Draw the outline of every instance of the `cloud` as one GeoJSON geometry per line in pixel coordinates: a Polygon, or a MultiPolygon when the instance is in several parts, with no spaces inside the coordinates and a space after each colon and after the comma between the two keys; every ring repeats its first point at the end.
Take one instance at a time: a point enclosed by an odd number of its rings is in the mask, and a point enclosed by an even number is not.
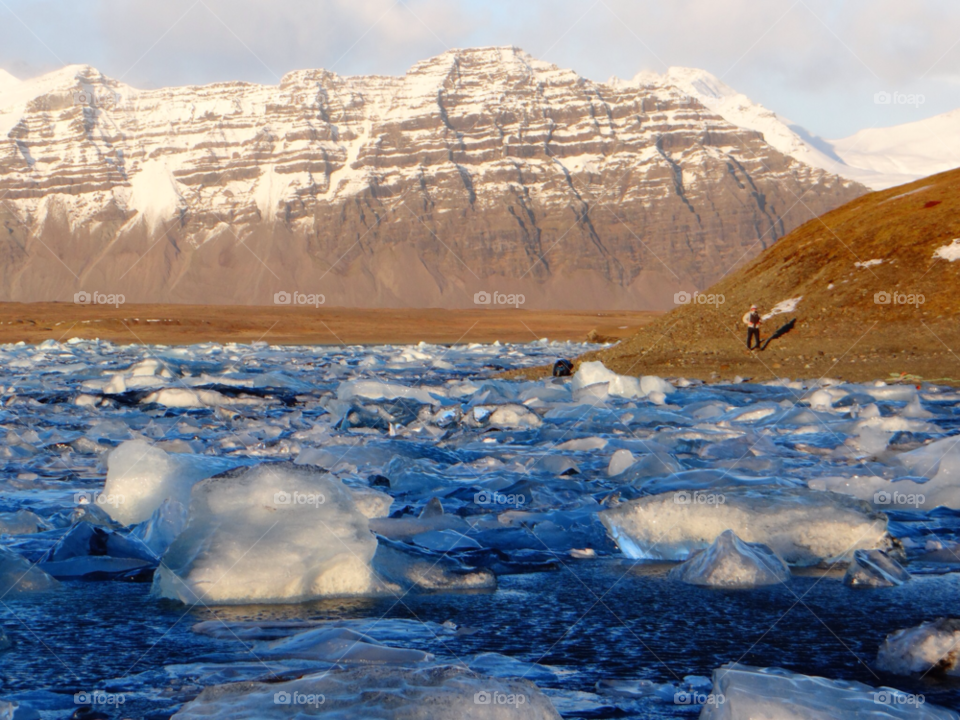
{"type": "Polygon", "coordinates": [[[68,4],[51,0],[8,0],[0,10],[0,66],[22,76],[51,70],[66,62],[85,62],[138,87],[235,80],[272,83],[291,70],[318,66],[344,74],[375,73],[400,74],[417,61],[454,47],[516,45],[539,57],[600,81],[615,75],[631,77],[642,69],[662,71],[669,65],[700,66],[760,102],[825,135],[845,135],[859,128],[901,122],[958,107],[956,79],[960,74],[960,46],[955,35],[960,23],[960,5],[953,0],[676,0],[250,0],[96,0],[68,4]],[[880,89],[924,93],[929,100],[923,108],[875,108],[871,97],[880,89]]]}

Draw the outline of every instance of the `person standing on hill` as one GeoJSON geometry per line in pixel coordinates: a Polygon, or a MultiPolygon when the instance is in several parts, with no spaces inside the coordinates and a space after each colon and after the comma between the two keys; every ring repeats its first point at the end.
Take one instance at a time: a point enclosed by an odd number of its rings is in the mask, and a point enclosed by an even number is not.
{"type": "Polygon", "coordinates": [[[756,305],[752,305],[749,311],[743,316],[743,321],[747,326],[747,346],[748,350],[753,349],[758,349],[761,347],[760,334],[760,326],[762,322],[762,318],[758,312],[756,305]],[[754,338],[756,342],[755,348],[751,346],[754,338]]]}

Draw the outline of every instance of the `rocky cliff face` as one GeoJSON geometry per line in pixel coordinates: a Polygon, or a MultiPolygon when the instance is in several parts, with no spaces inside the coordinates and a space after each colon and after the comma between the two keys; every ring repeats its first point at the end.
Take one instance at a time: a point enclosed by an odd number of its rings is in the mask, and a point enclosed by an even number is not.
{"type": "Polygon", "coordinates": [[[628,86],[598,84],[509,48],[453,51],[415,65],[404,77],[341,77],[319,69],[289,73],[277,87],[232,83],[139,92],[80,65],[0,90],[0,203],[2,300],[72,300],[76,291],[123,293],[130,302],[272,303],[276,292],[322,293],[328,305],[473,307],[475,292],[523,293],[528,307],[665,307],[677,289],[704,288],[803,222],[865,192],[864,187],[788,158],[767,144],[759,133],[735,127],[666,81],[628,86]]]}

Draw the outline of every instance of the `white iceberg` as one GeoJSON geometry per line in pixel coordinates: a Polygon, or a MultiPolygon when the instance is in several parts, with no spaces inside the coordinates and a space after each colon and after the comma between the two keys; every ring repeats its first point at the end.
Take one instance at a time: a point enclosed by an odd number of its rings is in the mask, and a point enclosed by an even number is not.
{"type": "Polygon", "coordinates": [[[423,662],[433,659],[430,654],[417,650],[389,647],[361,633],[349,628],[327,627],[320,627],[258,646],[254,651],[255,657],[269,659],[302,659],[323,661],[335,663],[364,664],[409,664],[423,662]]]}
{"type": "Polygon", "coordinates": [[[496,407],[488,417],[487,422],[489,426],[501,429],[517,429],[531,427],[538,427],[543,423],[538,415],[522,405],[512,404],[507,404],[496,407]]]}
{"type": "Polygon", "coordinates": [[[786,582],[790,577],[790,572],[783,560],[773,551],[765,545],[741,541],[731,529],[720,534],[709,548],[695,555],[670,572],[670,577],[690,584],[724,588],[747,588],[786,582]]]}
{"type": "Polygon", "coordinates": [[[635,458],[632,452],[627,449],[618,449],[611,457],[607,469],[607,476],[614,476],[618,475],[626,470],[635,463],[635,458]]]}
{"type": "Polygon", "coordinates": [[[192,489],[187,526],[167,550],[153,581],[155,594],[187,603],[223,604],[265,602],[297,602],[317,597],[371,594],[378,587],[370,564],[378,545],[368,526],[368,519],[358,509],[348,489],[334,477],[305,467],[286,464],[266,464],[234,471],[198,482],[192,489]]]}
{"type": "Polygon", "coordinates": [[[445,397],[447,393],[443,388],[423,386],[417,387],[408,387],[403,385],[376,380],[355,380],[340,383],[337,392],[337,399],[342,400],[348,400],[357,397],[375,400],[404,398],[414,400],[423,404],[436,405],[440,404],[437,397],[445,397]]]}
{"type": "Polygon", "coordinates": [[[166,499],[154,512],[149,519],[138,525],[132,530],[131,535],[139,539],[141,543],[157,556],[161,556],[185,527],[188,515],[187,507],[177,500],[166,499]]]}
{"type": "Polygon", "coordinates": [[[484,677],[462,667],[428,665],[421,668],[405,669],[380,665],[370,665],[361,668],[321,673],[286,682],[268,684],[248,682],[209,687],[173,716],[176,720],[206,720],[210,718],[257,718],[261,720],[320,717],[330,720],[355,720],[359,718],[382,720],[440,719],[445,720],[560,720],[560,716],[546,696],[529,681],[484,677]]]}
{"type": "Polygon", "coordinates": [[[880,668],[898,675],[925,674],[933,670],[949,675],[960,676],[960,619],[940,618],[915,627],[899,630],[887,636],[879,650],[877,663],[880,668]]]}
{"type": "Polygon", "coordinates": [[[834,680],[791,672],[777,668],[758,668],[733,663],[713,671],[713,689],[700,715],[700,720],[850,720],[854,718],[865,720],[958,720],[959,716],[954,712],[925,703],[923,696],[914,696],[886,687],[876,688],[857,682],[834,680]]]}
{"type": "MultiPolygon", "coordinates": [[[[378,580],[385,589],[397,595],[414,590],[436,591],[495,590],[497,586],[496,576],[488,569],[466,567],[448,554],[446,550],[432,551],[385,539],[380,540],[372,564],[378,580]]],[[[469,539],[459,536],[469,543],[451,550],[472,549],[469,539]]]]}
{"type": "Polygon", "coordinates": [[[854,587],[888,587],[901,585],[911,578],[910,574],[898,563],[881,550],[856,550],[846,572],[843,580],[844,584],[854,587]]]}
{"type": "Polygon", "coordinates": [[[767,545],[788,563],[798,565],[811,565],[843,559],[858,549],[886,548],[889,543],[886,517],[874,511],[864,502],[844,495],[818,492],[802,488],[762,486],[758,487],[726,487],[713,491],[677,491],[642,497],[600,512],[598,517],[625,556],[636,559],[685,560],[695,551],[706,549],[725,530],[732,529],[741,540],[767,545]]]}
{"type": "Polygon", "coordinates": [[[609,395],[626,398],[638,398],[645,397],[654,393],[661,393],[665,396],[675,391],[674,387],[668,382],[656,376],[645,376],[641,378],[629,376],[620,375],[608,369],[599,361],[591,361],[580,365],[570,384],[574,391],[597,384],[603,383],[607,385],[609,395]]]}
{"type": "MultiPolygon", "coordinates": [[[[845,493],[871,502],[880,507],[889,507],[904,510],[930,510],[939,506],[960,509],[960,437],[952,436],[928,444],[916,449],[896,456],[896,462],[907,472],[914,477],[928,480],[920,482],[906,478],[894,481],[889,481],[877,476],[827,477],[812,479],[807,484],[813,489],[845,493]]],[[[919,421],[896,418],[899,422],[914,423],[919,421]]]]}
{"type": "Polygon", "coordinates": [[[245,405],[264,405],[268,401],[258,398],[251,397],[243,398],[234,398],[213,390],[200,389],[194,390],[186,388],[166,388],[152,393],[143,398],[142,403],[146,404],[155,403],[166,407],[183,408],[215,407],[245,405]]]}
{"type": "Polygon", "coordinates": [[[15,512],[4,512],[0,513],[0,533],[14,535],[37,533],[48,528],[47,523],[41,518],[33,512],[29,510],[22,509],[15,512]]]}
{"type": "Polygon", "coordinates": [[[168,499],[188,504],[192,487],[196,482],[236,466],[238,461],[222,458],[168,453],[143,440],[133,440],[122,443],[108,455],[108,472],[103,492],[97,497],[97,504],[104,509],[111,518],[126,525],[144,522],[168,499]]]}
{"type": "Polygon", "coordinates": [[[58,581],[17,553],[4,547],[0,547],[0,600],[52,590],[60,586],[58,581]]]}
{"type": "Polygon", "coordinates": [[[381,518],[389,515],[393,500],[390,495],[371,488],[363,488],[347,487],[359,511],[369,519],[381,518]]]}

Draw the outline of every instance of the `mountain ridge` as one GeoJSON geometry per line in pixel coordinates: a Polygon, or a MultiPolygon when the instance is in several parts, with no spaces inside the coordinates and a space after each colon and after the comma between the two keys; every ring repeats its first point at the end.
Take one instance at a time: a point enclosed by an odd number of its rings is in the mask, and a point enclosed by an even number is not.
{"type": "Polygon", "coordinates": [[[270,303],[278,291],[323,292],[333,305],[470,307],[477,291],[519,292],[538,307],[665,307],[679,286],[701,287],[802,222],[866,191],[864,187],[786,157],[754,131],[738,128],[675,87],[621,88],[595,83],[510,47],[451,51],[415,64],[404,76],[339,76],[323,69],[288,72],[277,87],[231,82],[144,91],[133,89],[88,66],[73,66],[0,92],[0,220],[8,228],[0,275],[6,300],[63,300],[79,290],[112,290],[138,302],[270,303]]]}

